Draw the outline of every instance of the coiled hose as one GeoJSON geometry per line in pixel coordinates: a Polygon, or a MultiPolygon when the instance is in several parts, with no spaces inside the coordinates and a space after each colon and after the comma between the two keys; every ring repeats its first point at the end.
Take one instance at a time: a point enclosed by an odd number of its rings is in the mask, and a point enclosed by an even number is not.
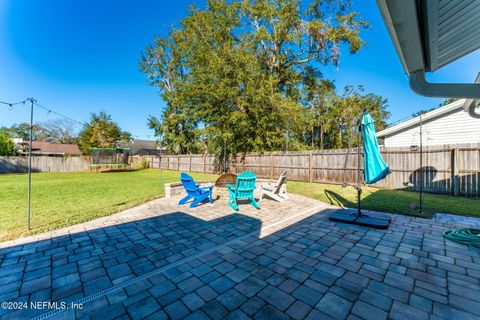
{"type": "Polygon", "coordinates": [[[462,229],[447,230],[442,233],[444,237],[453,241],[467,245],[471,248],[475,250],[480,250],[480,229],[470,228],[460,228],[462,229]]]}

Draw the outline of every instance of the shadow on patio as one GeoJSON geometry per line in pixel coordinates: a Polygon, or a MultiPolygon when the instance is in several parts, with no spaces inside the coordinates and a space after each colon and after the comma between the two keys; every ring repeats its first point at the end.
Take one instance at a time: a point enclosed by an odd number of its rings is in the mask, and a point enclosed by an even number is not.
{"type": "MultiPolygon", "coordinates": [[[[175,212],[168,214],[53,238],[36,242],[0,249],[0,301],[36,302],[49,301],[74,301],[152,271],[166,266],[248,234],[258,237],[261,227],[261,221],[241,214],[230,214],[210,221],[206,221],[182,212],[175,212]]],[[[40,314],[47,310],[19,310],[8,316],[24,318],[40,314]]],[[[15,310],[0,309],[0,318],[15,310]]]]}
{"type": "MultiPolygon", "coordinates": [[[[206,221],[181,212],[177,212],[37,243],[2,250],[1,291],[5,300],[27,301],[32,300],[76,301],[83,304],[83,309],[54,314],[55,318],[74,318],[111,319],[120,317],[162,319],[167,318],[230,319],[344,319],[351,317],[382,319],[428,318],[433,314],[439,319],[477,319],[480,313],[474,306],[480,303],[480,253],[469,250],[463,246],[443,239],[441,230],[453,226],[426,219],[393,215],[390,230],[383,231],[330,222],[328,216],[336,208],[299,213],[295,219],[287,215],[276,221],[263,220],[265,215],[277,216],[294,209],[266,202],[264,210],[256,211],[259,219],[243,214],[233,214],[206,221]],[[14,296],[8,298],[5,290],[9,285],[14,296]]],[[[7,314],[9,318],[32,316],[49,310],[29,311],[22,310],[7,314]]],[[[197,214],[211,210],[211,206],[204,206],[197,214]]],[[[308,201],[300,197],[291,201],[308,201]]]]}

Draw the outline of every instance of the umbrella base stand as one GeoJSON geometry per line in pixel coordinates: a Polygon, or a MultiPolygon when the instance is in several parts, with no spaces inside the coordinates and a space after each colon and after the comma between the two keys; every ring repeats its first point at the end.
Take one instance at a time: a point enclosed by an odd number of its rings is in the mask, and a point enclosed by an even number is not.
{"type": "MultiPolygon", "coordinates": [[[[362,190],[361,183],[362,179],[361,170],[362,162],[361,147],[364,140],[362,135],[363,121],[360,119],[358,123],[357,138],[358,142],[357,151],[357,185],[353,187],[357,190],[357,208],[355,211],[346,209],[338,210],[329,216],[330,221],[346,223],[358,225],[372,228],[383,229],[387,229],[390,222],[390,217],[386,215],[376,214],[363,214],[361,208],[361,196],[362,190]]],[[[375,134],[374,127],[371,134],[375,134]]],[[[366,110],[364,110],[362,115],[365,115],[366,110]]],[[[372,122],[371,117],[367,114],[372,122]]],[[[346,160],[348,160],[348,151],[347,156],[346,160]]]]}
{"type": "Polygon", "coordinates": [[[376,216],[364,214],[359,215],[355,212],[346,212],[344,210],[333,213],[329,216],[329,220],[336,222],[348,223],[372,228],[381,229],[388,229],[390,221],[390,217],[385,215],[386,216],[374,215],[376,216]]]}

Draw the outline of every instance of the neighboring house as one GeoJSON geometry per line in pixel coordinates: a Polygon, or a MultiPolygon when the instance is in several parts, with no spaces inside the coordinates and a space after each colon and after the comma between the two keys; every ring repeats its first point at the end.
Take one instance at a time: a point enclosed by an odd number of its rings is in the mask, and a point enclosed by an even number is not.
{"type": "MultiPolygon", "coordinates": [[[[377,133],[377,137],[381,143],[386,147],[402,147],[419,146],[420,140],[420,122],[422,122],[422,137],[423,145],[428,146],[436,145],[455,144],[480,143],[480,119],[473,117],[466,111],[470,106],[472,101],[461,99],[447,105],[426,113],[421,116],[416,117],[388,128],[377,133]]],[[[479,112],[477,107],[476,113],[479,112]]]]}
{"type": "MultiPolygon", "coordinates": [[[[32,154],[35,155],[49,156],[64,155],[72,155],[77,156],[82,155],[77,144],[57,144],[48,142],[38,141],[32,141],[32,154]]],[[[28,154],[29,150],[28,145],[29,147],[29,142],[21,142],[20,144],[22,151],[19,152],[22,154],[28,154]]]]}
{"type": "Polygon", "coordinates": [[[157,145],[157,142],[153,140],[131,140],[130,142],[126,143],[121,143],[120,142],[119,147],[126,147],[130,148],[130,155],[137,155],[142,156],[153,155],[157,155],[157,157],[160,153],[160,149],[157,145]]]}

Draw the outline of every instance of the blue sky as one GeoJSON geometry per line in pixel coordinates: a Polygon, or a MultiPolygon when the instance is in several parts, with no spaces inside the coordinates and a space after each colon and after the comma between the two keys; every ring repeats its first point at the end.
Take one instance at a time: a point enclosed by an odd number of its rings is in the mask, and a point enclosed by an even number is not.
{"type": "MultiPolygon", "coordinates": [[[[122,0],[45,0],[41,1],[25,0],[0,0],[0,101],[17,101],[34,96],[38,103],[83,122],[87,120],[91,112],[102,110],[109,112],[122,128],[141,138],[153,137],[153,132],[145,126],[148,115],[160,115],[163,104],[156,88],[147,85],[144,75],[140,73],[138,65],[142,50],[153,40],[155,35],[165,35],[171,27],[187,14],[188,6],[193,3],[203,6],[204,1],[184,0],[167,1],[145,0],[130,1],[122,0]]],[[[348,84],[363,84],[368,92],[374,92],[388,99],[393,122],[421,109],[437,106],[442,99],[434,99],[417,96],[408,88],[408,82],[384,25],[374,0],[354,0],[355,8],[372,26],[362,34],[368,44],[367,48],[355,55],[344,54],[339,68],[327,67],[322,69],[325,78],[334,80],[338,88],[348,84]]],[[[430,80],[435,81],[473,82],[479,69],[480,53],[476,52],[431,75],[430,80]]],[[[28,107],[19,107],[12,110],[0,105],[0,126],[29,121],[28,107]]],[[[36,121],[45,121],[57,117],[37,108],[35,115],[36,121]]]]}

